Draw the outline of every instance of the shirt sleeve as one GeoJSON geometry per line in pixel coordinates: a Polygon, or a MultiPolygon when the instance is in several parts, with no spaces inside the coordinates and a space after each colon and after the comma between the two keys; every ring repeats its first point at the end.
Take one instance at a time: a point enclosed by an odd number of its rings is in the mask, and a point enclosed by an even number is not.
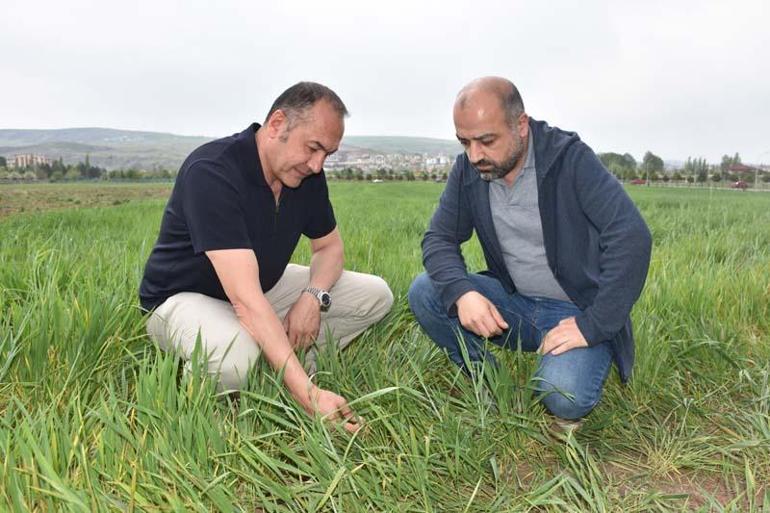
{"type": "Polygon", "coordinates": [[[303,230],[303,234],[311,239],[317,239],[328,235],[336,226],[336,221],[330,200],[325,176],[322,172],[317,178],[317,183],[313,184],[312,199],[308,202],[311,206],[306,224],[303,230]]]}
{"type": "Polygon", "coordinates": [[[199,161],[194,163],[187,169],[181,192],[184,216],[189,232],[193,248],[196,254],[211,250],[230,249],[252,249],[252,246],[241,207],[238,189],[229,176],[225,167],[210,161],[199,161]]]}

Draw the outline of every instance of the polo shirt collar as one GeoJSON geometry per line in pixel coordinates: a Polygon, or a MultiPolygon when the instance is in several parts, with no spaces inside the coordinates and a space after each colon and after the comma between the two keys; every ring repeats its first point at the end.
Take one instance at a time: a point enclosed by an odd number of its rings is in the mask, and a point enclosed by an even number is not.
{"type": "Polygon", "coordinates": [[[530,129],[529,133],[528,144],[527,157],[525,161],[524,168],[534,168],[536,167],[534,147],[534,135],[530,129]]]}
{"type": "Polygon", "coordinates": [[[256,132],[261,127],[259,123],[254,122],[237,136],[241,150],[241,158],[244,163],[243,171],[245,179],[250,183],[257,186],[269,188],[265,178],[258,151],[256,141],[256,132]]]}

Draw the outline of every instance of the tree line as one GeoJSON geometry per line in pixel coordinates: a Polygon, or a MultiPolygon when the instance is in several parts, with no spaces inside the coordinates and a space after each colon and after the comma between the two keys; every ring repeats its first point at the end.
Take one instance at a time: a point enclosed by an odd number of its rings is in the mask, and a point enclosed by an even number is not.
{"type": "MultiPolygon", "coordinates": [[[[598,153],[598,157],[607,169],[621,181],[631,181],[635,180],[698,183],[727,181],[731,182],[742,181],[753,184],[755,170],[748,168],[734,167],[743,163],[739,154],[723,155],[720,164],[710,164],[703,158],[688,158],[680,169],[666,170],[662,158],[648,150],[640,163],[629,153],[622,154],[611,152],[598,153]]],[[[74,164],[65,164],[61,157],[50,164],[37,164],[22,168],[9,168],[5,157],[0,156],[0,181],[48,181],[53,182],[79,180],[170,180],[176,176],[176,172],[158,166],[148,170],[134,168],[110,170],[91,164],[90,157],[86,155],[85,160],[74,164]]],[[[424,171],[416,171],[408,169],[396,170],[382,167],[372,171],[351,167],[338,170],[327,170],[327,176],[332,179],[351,180],[364,180],[379,179],[384,181],[399,180],[411,181],[447,180],[448,167],[424,171]]],[[[762,172],[761,180],[766,183],[770,182],[770,173],[762,172]]]]}
{"type": "Polygon", "coordinates": [[[49,164],[36,164],[19,168],[9,168],[6,158],[0,156],[0,180],[7,181],[44,181],[55,182],[81,180],[141,180],[145,179],[154,180],[171,179],[175,177],[176,173],[160,167],[155,167],[150,170],[144,170],[135,168],[110,170],[91,164],[89,155],[85,156],[85,161],[81,161],[76,164],[64,164],[62,157],[49,164]]]}
{"type": "MultiPolygon", "coordinates": [[[[641,163],[637,162],[632,155],[609,152],[599,153],[598,156],[607,169],[622,181],[644,180],[651,181],[669,181],[693,183],[704,183],[708,181],[719,182],[723,180],[732,182],[743,181],[750,183],[754,182],[755,170],[750,168],[736,170],[734,166],[742,164],[739,152],[732,155],[723,155],[720,164],[709,164],[705,158],[695,158],[689,157],[681,168],[674,169],[667,171],[662,158],[647,150],[641,163]]],[[[770,182],[770,173],[762,173],[762,182],[770,182]]]]}
{"type": "Polygon", "coordinates": [[[430,171],[415,171],[408,169],[404,169],[396,170],[382,167],[372,171],[365,170],[355,167],[347,167],[337,170],[327,170],[326,174],[328,178],[333,179],[361,181],[377,179],[385,181],[409,181],[446,180],[448,175],[447,169],[438,169],[430,171]]]}

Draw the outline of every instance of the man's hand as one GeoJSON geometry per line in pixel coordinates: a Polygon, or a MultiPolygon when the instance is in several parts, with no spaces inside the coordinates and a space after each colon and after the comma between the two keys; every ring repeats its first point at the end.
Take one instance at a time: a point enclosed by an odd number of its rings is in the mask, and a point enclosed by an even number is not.
{"type": "Polygon", "coordinates": [[[295,350],[299,348],[304,349],[308,348],[313,344],[319,333],[320,327],[320,307],[318,299],[308,293],[303,292],[287,313],[283,321],[284,328],[290,343],[295,350]]]}
{"type": "Polygon", "coordinates": [[[328,421],[340,421],[344,422],[344,427],[348,432],[353,433],[357,432],[363,425],[363,419],[356,416],[343,397],[332,392],[325,390],[314,385],[309,394],[310,405],[304,405],[308,414],[312,416],[316,413],[322,416],[328,421]]]}
{"type": "Polygon", "coordinates": [[[461,325],[466,329],[484,338],[489,338],[500,334],[509,327],[496,308],[486,297],[475,291],[469,291],[461,296],[456,303],[458,310],[458,315],[461,325]]]}
{"type": "Polygon", "coordinates": [[[544,338],[541,344],[539,351],[542,355],[550,354],[555,356],[566,352],[572,349],[580,347],[588,347],[588,344],[578,327],[574,316],[561,320],[558,325],[549,331],[544,338]]]}

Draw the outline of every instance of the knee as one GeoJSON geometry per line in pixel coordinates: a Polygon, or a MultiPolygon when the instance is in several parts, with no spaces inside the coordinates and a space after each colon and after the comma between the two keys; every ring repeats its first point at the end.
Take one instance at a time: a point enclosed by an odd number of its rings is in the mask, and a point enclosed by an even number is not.
{"type": "Polygon", "coordinates": [[[376,304],[379,305],[379,309],[382,317],[390,311],[394,302],[394,296],[389,286],[385,280],[377,276],[375,291],[375,295],[377,299],[376,304]]]}
{"type": "Polygon", "coordinates": [[[410,308],[416,317],[419,319],[425,316],[427,312],[433,310],[437,299],[435,289],[427,273],[422,273],[416,277],[412,283],[408,292],[408,301],[410,308]]]}
{"type": "Polygon", "coordinates": [[[209,369],[210,373],[218,379],[218,391],[238,391],[243,389],[247,386],[249,372],[255,362],[250,358],[241,358],[229,357],[224,359],[213,369],[209,369]]]}
{"type": "Polygon", "coordinates": [[[568,420],[576,420],[584,417],[591,412],[598,402],[599,397],[593,397],[586,393],[578,390],[557,386],[543,382],[538,385],[538,393],[540,397],[540,401],[549,412],[557,417],[568,420]]]}
{"type": "Polygon", "coordinates": [[[369,305],[365,317],[372,319],[376,322],[383,318],[391,309],[394,302],[394,297],[392,292],[386,281],[380,277],[373,275],[369,277],[366,287],[366,295],[369,299],[369,305]]]}
{"type": "Polygon", "coordinates": [[[207,359],[208,374],[217,381],[218,391],[237,391],[246,387],[250,370],[257,361],[260,354],[259,345],[246,333],[242,331],[226,343],[224,339],[214,343],[209,340],[204,341],[203,351],[207,359]]]}

